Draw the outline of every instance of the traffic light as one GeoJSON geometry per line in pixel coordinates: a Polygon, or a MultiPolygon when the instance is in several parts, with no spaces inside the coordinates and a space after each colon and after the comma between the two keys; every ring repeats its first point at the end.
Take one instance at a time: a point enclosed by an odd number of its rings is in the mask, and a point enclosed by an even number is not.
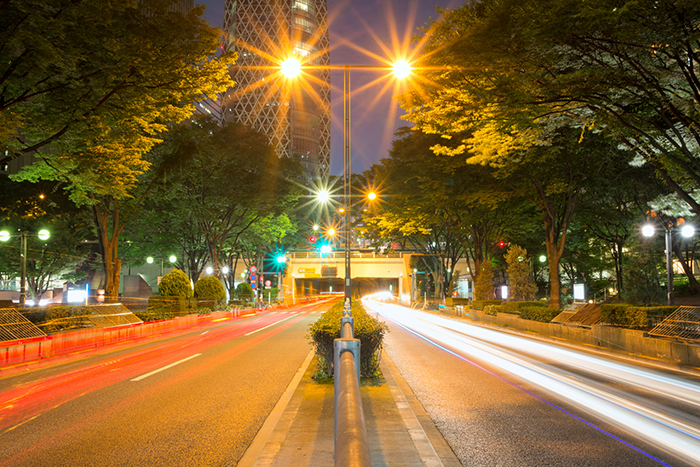
{"type": "Polygon", "coordinates": [[[505,246],[505,242],[501,241],[498,244],[499,247],[502,248],[505,246]]]}
{"type": "Polygon", "coordinates": [[[317,239],[316,238],[314,235],[311,235],[309,238],[309,242],[314,243],[315,243],[317,239]]]}

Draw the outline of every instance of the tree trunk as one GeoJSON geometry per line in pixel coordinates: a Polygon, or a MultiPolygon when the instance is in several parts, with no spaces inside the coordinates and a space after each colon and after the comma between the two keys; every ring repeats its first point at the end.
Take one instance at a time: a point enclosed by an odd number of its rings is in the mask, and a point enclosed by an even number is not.
{"type": "Polygon", "coordinates": [[[700,285],[697,280],[694,276],[690,267],[690,266],[684,257],[679,243],[674,242],[672,249],[682,266],[685,274],[688,277],[690,289],[696,294],[700,293],[700,285]]]}
{"type": "Polygon", "coordinates": [[[550,287],[550,299],[549,308],[561,309],[560,284],[559,265],[563,252],[563,248],[565,240],[565,230],[561,235],[558,242],[555,240],[556,235],[554,223],[545,219],[546,243],[546,247],[548,259],[550,287]]]}
{"type": "Polygon", "coordinates": [[[118,239],[122,228],[119,224],[120,209],[118,200],[110,198],[103,207],[98,203],[92,205],[93,218],[97,227],[99,240],[102,253],[103,263],[103,267],[105,275],[105,300],[108,302],[116,302],[119,298],[119,293],[121,266],[121,261],[118,257],[118,239]],[[110,210],[107,206],[111,201],[113,208],[111,214],[111,236],[110,233],[110,210]]]}

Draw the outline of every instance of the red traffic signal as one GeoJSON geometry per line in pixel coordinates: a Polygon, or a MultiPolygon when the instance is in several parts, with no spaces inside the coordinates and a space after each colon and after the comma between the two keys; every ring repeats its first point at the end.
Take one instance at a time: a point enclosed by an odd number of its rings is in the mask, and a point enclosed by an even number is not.
{"type": "Polygon", "coordinates": [[[505,242],[502,241],[498,243],[499,247],[503,248],[505,246],[505,242]]]}
{"type": "Polygon", "coordinates": [[[312,243],[315,243],[316,241],[316,237],[312,235],[312,236],[309,237],[309,241],[312,243]]]}

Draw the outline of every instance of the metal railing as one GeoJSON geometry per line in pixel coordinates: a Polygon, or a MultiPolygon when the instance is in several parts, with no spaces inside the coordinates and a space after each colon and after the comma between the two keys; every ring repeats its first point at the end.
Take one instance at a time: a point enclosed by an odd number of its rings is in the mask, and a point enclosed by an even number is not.
{"type": "Polygon", "coordinates": [[[367,434],[360,390],[360,340],[354,338],[354,321],[352,317],[349,300],[346,300],[343,316],[341,320],[341,338],[334,341],[334,382],[335,404],[335,467],[371,467],[371,458],[367,438],[367,434]]]}

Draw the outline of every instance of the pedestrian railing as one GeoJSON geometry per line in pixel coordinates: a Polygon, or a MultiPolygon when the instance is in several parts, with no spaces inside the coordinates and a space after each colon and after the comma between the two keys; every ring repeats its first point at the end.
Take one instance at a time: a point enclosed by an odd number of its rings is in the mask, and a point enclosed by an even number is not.
{"type": "Polygon", "coordinates": [[[351,313],[349,300],[346,300],[343,316],[341,320],[341,338],[334,341],[334,381],[335,403],[335,467],[368,467],[372,465],[368,446],[366,426],[362,404],[360,389],[360,340],[354,338],[354,322],[351,313]]]}

